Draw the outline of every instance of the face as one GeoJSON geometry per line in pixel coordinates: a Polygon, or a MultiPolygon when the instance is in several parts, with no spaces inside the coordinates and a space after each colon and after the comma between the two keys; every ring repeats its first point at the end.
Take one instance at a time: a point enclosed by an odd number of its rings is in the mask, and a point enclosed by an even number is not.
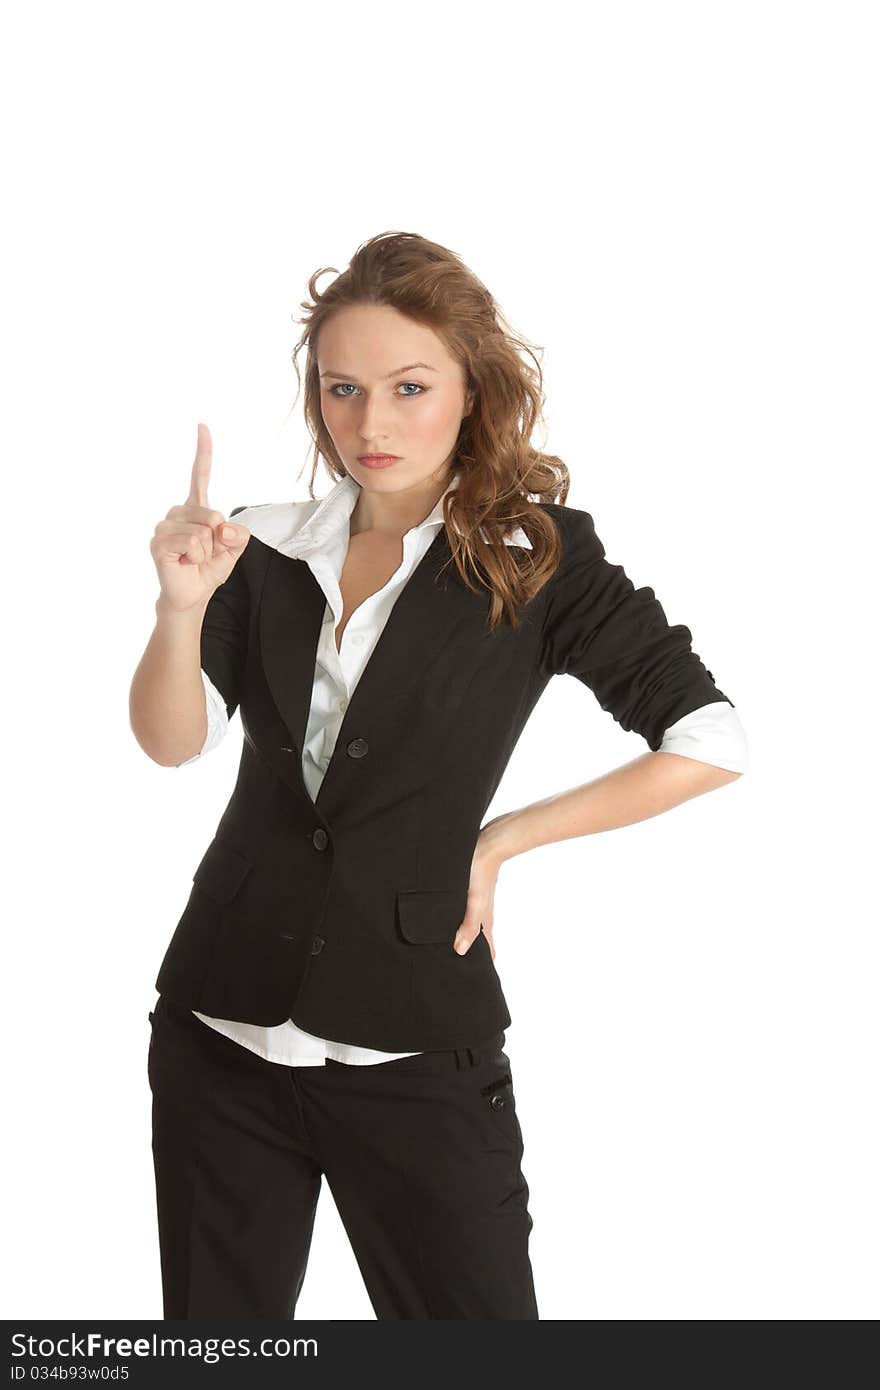
{"type": "Polygon", "coordinates": [[[413,321],[389,306],[361,305],[337,310],[321,328],[317,352],[323,421],[343,463],[356,482],[371,492],[392,493],[445,483],[463,416],[471,409],[472,397],[466,390],[464,371],[432,329],[413,321]],[[381,460],[372,466],[359,455],[397,455],[393,461],[381,460]]]}

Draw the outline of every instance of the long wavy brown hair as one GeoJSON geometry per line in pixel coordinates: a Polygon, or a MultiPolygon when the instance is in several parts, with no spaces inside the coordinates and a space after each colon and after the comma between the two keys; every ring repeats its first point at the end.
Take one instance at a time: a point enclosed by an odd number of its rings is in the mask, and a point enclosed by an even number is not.
{"type": "Polygon", "coordinates": [[[490,292],[454,252],[415,233],[383,232],[361,244],[344,273],[331,266],[316,271],[308,281],[310,300],[300,302],[306,316],[294,320],[306,326],[291,356],[301,390],[298,354],[306,347],[304,414],[313,443],[309,492],[312,499],[319,458],[337,482],[347,473],[322,419],[317,353],[321,325],[337,309],[357,305],[387,305],[432,329],[463,367],[467,389],[474,392],[473,408],[462,421],[452,460],[460,482],[444,499],[444,522],[453,560],[464,583],[475,593],[482,587],[490,592],[489,630],[505,619],[518,627],[517,610],[537,594],[558,567],[562,547],[555,523],[538,502],[565,503],[571,479],[563,460],[535,449],[530,441],[544,404],[541,368],[534,348],[513,333],[490,292]],[[521,525],[533,549],[505,545],[504,537],[521,525]],[[317,279],[331,271],[338,277],[321,293],[317,279]],[[532,358],[533,366],[520,355],[520,349],[532,358]]]}

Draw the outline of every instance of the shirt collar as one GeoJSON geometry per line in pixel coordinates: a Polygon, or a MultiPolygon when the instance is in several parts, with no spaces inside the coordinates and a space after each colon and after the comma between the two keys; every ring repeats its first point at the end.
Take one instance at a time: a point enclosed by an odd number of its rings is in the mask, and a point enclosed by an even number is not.
{"type": "MultiPolygon", "coordinates": [[[[265,508],[264,518],[260,518],[260,509],[255,509],[256,525],[248,528],[261,539],[265,540],[287,556],[305,559],[313,553],[322,551],[348,533],[349,521],[361,491],[361,486],[347,473],[333,485],[329,493],[315,505],[302,525],[292,530],[274,506],[265,508]]],[[[431,527],[438,528],[444,525],[443,508],[444,498],[460,484],[460,473],[454,472],[449,484],[427,517],[410,529],[418,531],[431,527]]],[[[507,544],[515,544],[531,549],[531,542],[520,527],[505,539],[507,544]]]]}

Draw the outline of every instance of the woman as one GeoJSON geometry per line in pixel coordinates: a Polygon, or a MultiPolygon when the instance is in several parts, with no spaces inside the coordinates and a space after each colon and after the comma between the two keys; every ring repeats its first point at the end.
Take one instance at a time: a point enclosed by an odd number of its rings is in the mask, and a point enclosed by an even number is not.
{"type": "Polygon", "coordinates": [[[323,295],[312,278],[301,346],[308,345],[305,410],[315,443],[311,483],[321,456],[336,483],[324,499],[236,508],[232,525],[209,505],[210,435],[201,425],[188,499],[157,524],[151,546],[160,581],[156,626],[131,686],[131,725],[142,748],[164,767],[192,763],[216,745],[237,708],[245,731],[239,776],[159,971],[149,1061],[165,1317],[292,1317],[303,1281],[322,1176],[327,1177],[378,1319],[538,1319],[527,1240],[532,1226],[506,1033],[510,1017],[494,964],[493,893],[502,862],[537,845],[629,824],[735,779],[746,766],[746,742],[735,710],[693,650],[688,628],[669,625],[656,597],[607,560],[588,513],[567,507],[568,469],[529,443],[541,406],[540,372],[527,367],[489,292],[451,251],[416,235],[384,234],[367,241],[323,295]],[[652,751],[603,780],[480,824],[523,727],[551,675],[569,672],[585,683],[623,728],[639,731],[652,751]]]}

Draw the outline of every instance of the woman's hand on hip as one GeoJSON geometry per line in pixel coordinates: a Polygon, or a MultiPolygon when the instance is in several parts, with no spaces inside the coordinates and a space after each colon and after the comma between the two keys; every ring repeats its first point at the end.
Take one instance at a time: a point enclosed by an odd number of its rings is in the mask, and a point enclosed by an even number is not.
{"type": "Polygon", "coordinates": [[[503,858],[498,855],[497,848],[490,845],[485,835],[486,826],[478,838],[472,861],[466,912],[454,939],[454,949],[460,954],[466,954],[482,930],[489,945],[492,961],[496,955],[493,939],[494,895],[498,875],[503,858]]]}

